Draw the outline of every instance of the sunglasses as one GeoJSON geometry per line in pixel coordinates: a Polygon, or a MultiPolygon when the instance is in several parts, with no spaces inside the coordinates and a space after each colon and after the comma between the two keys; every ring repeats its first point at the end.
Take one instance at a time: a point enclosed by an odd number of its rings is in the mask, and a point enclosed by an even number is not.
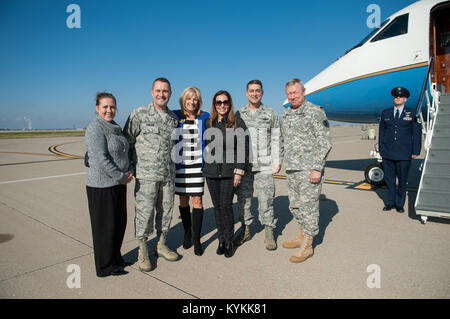
{"type": "Polygon", "coordinates": [[[229,100],[222,101],[218,100],[216,100],[215,103],[216,106],[224,105],[225,106],[229,106],[230,104],[229,100]]]}

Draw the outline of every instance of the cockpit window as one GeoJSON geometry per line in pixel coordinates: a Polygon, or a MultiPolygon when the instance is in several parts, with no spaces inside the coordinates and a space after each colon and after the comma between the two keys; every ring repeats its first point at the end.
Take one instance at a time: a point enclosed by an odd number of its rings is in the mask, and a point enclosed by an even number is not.
{"type": "Polygon", "coordinates": [[[381,40],[397,36],[408,33],[408,21],[409,15],[408,13],[397,17],[383,30],[373,39],[372,38],[371,42],[375,42],[381,40]]]}
{"type": "Polygon", "coordinates": [[[364,44],[375,34],[382,28],[391,20],[387,19],[381,23],[379,27],[375,28],[366,36],[357,44],[346,52],[345,54],[346,54],[352,50],[363,45],[364,44]]]}

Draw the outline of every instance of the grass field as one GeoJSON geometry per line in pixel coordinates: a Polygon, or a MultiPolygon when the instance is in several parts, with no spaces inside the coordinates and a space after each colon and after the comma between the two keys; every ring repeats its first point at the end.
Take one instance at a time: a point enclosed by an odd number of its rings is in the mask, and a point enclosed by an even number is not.
{"type": "Polygon", "coordinates": [[[85,136],[85,130],[50,130],[48,131],[0,131],[0,139],[13,138],[31,138],[36,137],[34,138],[43,137],[57,137],[80,136],[85,136]]]}

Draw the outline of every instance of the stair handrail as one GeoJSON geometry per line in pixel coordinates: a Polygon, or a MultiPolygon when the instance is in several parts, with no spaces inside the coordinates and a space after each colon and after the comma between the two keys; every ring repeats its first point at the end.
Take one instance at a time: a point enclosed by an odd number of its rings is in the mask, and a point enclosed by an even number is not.
{"type": "Polygon", "coordinates": [[[431,104],[427,93],[427,102],[428,106],[427,119],[427,128],[425,134],[424,147],[427,151],[431,146],[431,142],[432,138],[437,115],[439,111],[439,107],[440,93],[439,91],[435,89],[435,83],[430,84],[431,104]]]}
{"type": "Polygon", "coordinates": [[[416,117],[420,112],[421,114],[422,105],[425,94],[427,90],[426,90],[429,77],[432,65],[434,64],[434,56],[432,55],[429,60],[429,61],[425,78],[424,79],[420,93],[419,100],[416,109],[416,117]]]}
{"type": "Polygon", "coordinates": [[[425,174],[426,169],[430,150],[434,128],[435,121],[438,110],[439,104],[439,92],[435,89],[435,85],[431,81],[431,77],[430,73],[431,67],[434,62],[434,56],[431,56],[429,62],[427,70],[427,74],[424,81],[416,110],[416,117],[418,113],[421,120],[422,128],[423,128],[422,133],[425,134],[424,146],[425,152],[425,157],[422,162],[420,169],[422,172],[420,178],[419,185],[415,202],[414,206],[416,207],[420,201],[423,185],[423,181],[425,174]],[[427,116],[426,127],[423,118],[421,109],[423,101],[424,96],[426,96],[427,102],[427,116]],[[427,87],[427,82],[429,83],[430,91],[428,92],[427,87]],[[432,96],[430,102],[430,97],[428,93],[432,96]]]}

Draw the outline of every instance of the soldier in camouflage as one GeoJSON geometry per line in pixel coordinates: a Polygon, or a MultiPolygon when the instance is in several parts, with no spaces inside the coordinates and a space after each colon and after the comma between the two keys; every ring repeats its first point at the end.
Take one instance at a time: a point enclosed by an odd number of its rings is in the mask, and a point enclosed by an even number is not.
{"type": "Polygon", "coordinates": [[[135,237],[139,243],[138,265],[141,271],[151,271],[151,265],[148,251],[147,240],[154,230],[154,218],[158,237],[157,251],[158,255],[170,261],[178,260],[178,254],[167,247],[166,241],[172,217],[174,193],[175,166],[171,158],[171,152],[174,145],[174,133],[178,123],[178,118],[167,106],[171,93],[170,82],[164,78],[158,78],[153,82],[152,91],[153,101],[146,106],[136,108],[130,115],[124,128],[124,132],[130,146],[130,161],[133,165],[136,180],[135,187],[135,237]],[[156,209],[156,219],[154,213],[156,209]]]}
{"type": "Polygon", "coordinates": [[[240,185],[237,187],[236,192],[238,199],[238,205],[239,219],[242,224],[241,231],[234,241],[235,245],[240,245],[251,239],[251,233],[249,227],[253,221],[253,217],[251,211],[251,203],[254,190],[258,199],[259,222],[265,226],[265,247],[269,250],[275,250],[277,247],[273,232],[275,225],[273,202],[275,194],[275,188],[273,175],[279,172],[281,167],[280,162],[280,125],[277,113],[269,107],[262,104],[263,89],[261,81],[257,80],[252,80],[247,85],[246,95],[249,101],[248,105],[240,109],[237,113],[244,121],[248,127],[252,144],[250,158],[250,164],[247,168],[240,185]]]}
{"type": "Polygon", "coordinates": [[[289,260],[295,263],[302,262],[313,255],[312,241],[319,231],[319,199],[322,187],[324,166],[328,155],[332,147],[329,125],[325,112],[322,108],[311,103],[305,99],[305,89],[300,79],[293,79],[286,84],[286,93],[290,106],[285,110],[282,116],[283,156],[283,164],[286,170],[288,185],[289,209],[300,226],[300,232],[299,236],[282,244],[286,248],[301,248],[289,260]]]}

